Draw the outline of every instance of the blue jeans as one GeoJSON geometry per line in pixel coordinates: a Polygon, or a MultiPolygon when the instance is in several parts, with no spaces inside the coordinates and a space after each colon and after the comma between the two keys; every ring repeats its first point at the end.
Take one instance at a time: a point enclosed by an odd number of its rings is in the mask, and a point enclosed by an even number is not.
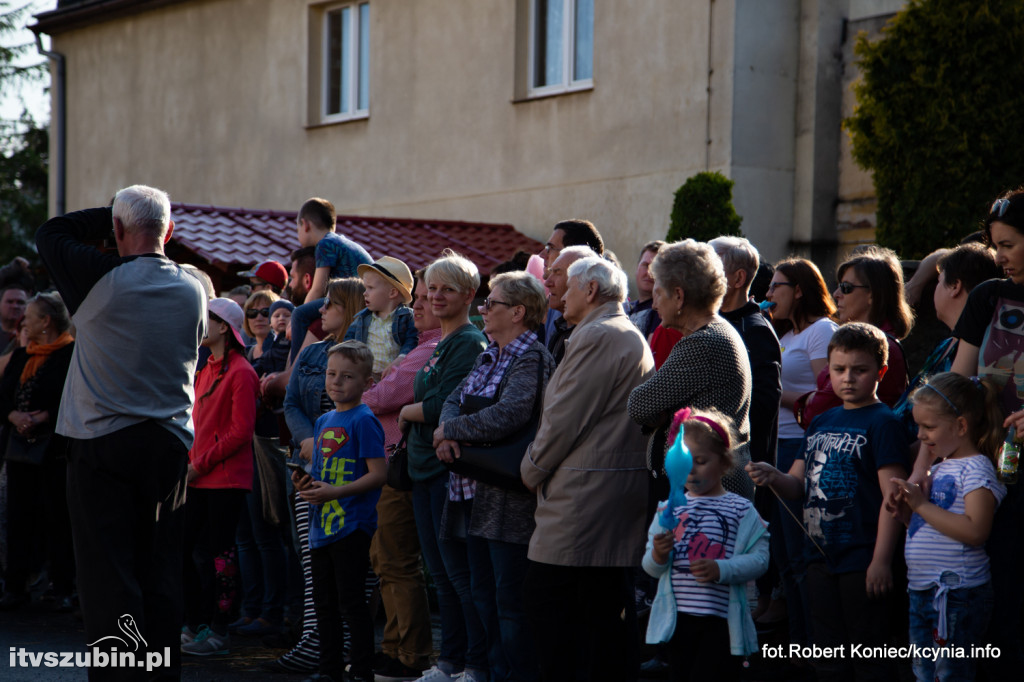
{"type": "Polygon", "coordinates": [[[440,667],[450,674],[461,671],[466,666],[483,672],[488,670],[485,630],[475,608],[471,587],[470,564],[466,542],[440,540],[442,514],[447,493],[448,474],[444,473],[426,481],[415,483],[413,489],[413,506],[422,552],[436,589],[441,619],[440,667]]]}
{"type": "MultiPolygon", "coordinates": [[[[806,608],[804,550],[806,540],[802,524],[802,500],[776,500],[772,524],[773,531],[770,538],[771,553],[782,583],[787,605],[790,641],[804,645],[810,643],[807,630],[808,617],[806,608]]],[[[778,440],[776,467],[783,473],[788,473],[803,443],[803,438],[788,438],[778,440]]]]}
{"type": "Polygon", "coordinates": [[[295,307],[292,313],[291,323],[292,339],[292,345],[290,353],[290,362],[294,363],[304,340],[307,331],[310,325],[320,316],[319,309],[323,304],[325,299],[321,298],[295,307]]]}
{"type": "MultiPolygon", "coordinates": [[[[975,587],[948,590],[946,605],[947,633],[945,645],[952,647],[963,647],[968,656],[964,658],[939,657],[936,661],[926,657],[916,657],[913,662],[913,668],[916,679],[921,682],[965,680],[975,680],[975,659],[971,652],[971,645],[981,645],[992,613],[994,594],[991,582],[975,587]]],[[[910,624],[909,635],[911,644],[929,648],[943,646],[935,641],[939,615],[933,604],[936,587],[926,590],[908,590],[910,601],[910,624]]]]}
{"type": "MultiPolygon", "coordinates": [[[[283,619],[283,610],[286,593],[286,557],[284,541],[286,531],[290,540],[290,530],[273,526],[264,520],[258,482],[254,480],[254,488],[246,496],[236,534],[236,538],[243,590],[242,614],[252,618],[261,617],[273,624],[280,624],[283,619]]],[[[259,475],[254,472],[254,479],[259,475]]]]}
{"type": "MultiPolygon", "coordinates": [[[[497,540],[484,540],[488,554],[487,558],[491,571],[491,581],[481,589],[478,585],[477,564],[473,565],[473,590],[479,613],[496,612],[497,633],[488,632],[488,638],[491,643],[491,682],[503,682],[508,679],[517,682],[535,682],[539,680],[539,665],[533,633],[529,626],[527,613],[525,608],[523,587],[528,565],[528,545],[504,542],[497,540]],[[480,597],[493,600],[488,607],[481,608],[480,597]]],[[[481,540],[471,536],[470,540],[481,540]]],[[[485,621],[489,628],[494,627],[485,621]]]]}

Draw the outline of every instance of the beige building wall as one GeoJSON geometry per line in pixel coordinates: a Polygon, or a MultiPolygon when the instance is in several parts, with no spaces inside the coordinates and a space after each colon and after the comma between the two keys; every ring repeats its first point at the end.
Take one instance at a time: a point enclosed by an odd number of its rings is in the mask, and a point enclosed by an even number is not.
{"type": "Polygon", "coordinates": [[[67,209],[103,204],[120,187],[138,181],[165,188],[177,202],[292,210],[312,194],[331,198],[340,213],[505,222],[544,242],[557,219],[591,218],[630,271],[644,242],[666,235],[674,191],[698,170],[718,170],[737,181],[733,196],[746,233],[770,261],[788,254],[792,244],[834,234],[835,179],[823,178],[822,126],[838,125],[827,106],[829,79],[816,64],[836,41],[837,4],[807,0],[595,1],[593,89],[537,99],[524,99],[517,57],[524,55],[526,0],[371,0],[370,117],[326,126],[318,123],[310,67],[319,57],[318,18],[330,4],[298,0],[191,0],[55,34],[52,48],[67,56],[68,108],[67,209]]]}
{"type": "Polygon", "coordinates": [[[312,3],[298,0],[204,0],[186,2],[56,35],[53,46],[68,57],[68,210],[101,204],[119,187],[139,181],[166,188],[177,201],[258,208],[295,208],[310,195],[327,196],[344,213],[507,222],[543,241],[559,218],[590,217],[625,261],[634,260],[642,242],[665,235],[674,189],[706,163],[708,3],[666,3],[659,0],[599,3],[596,10],[593,90],[515,103],[516,3],[472,0],[371,0],[370,118],[324,126],[308,126],[307,81],[312,3]]]}

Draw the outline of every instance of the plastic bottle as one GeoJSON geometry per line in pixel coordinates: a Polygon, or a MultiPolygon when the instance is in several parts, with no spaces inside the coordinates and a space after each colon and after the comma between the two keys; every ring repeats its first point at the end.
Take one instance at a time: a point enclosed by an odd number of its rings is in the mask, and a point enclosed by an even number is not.
{"type": "Polygon", "coordinates": [[[1020,444],[1017,440],[1015,427],[1011,426],[1008,431],[1006,438],[1000,450],[997,461],[997,471],[999,479],[1006,484],[1014,484],[1017,482],[1020,453],[1020,444]]]}

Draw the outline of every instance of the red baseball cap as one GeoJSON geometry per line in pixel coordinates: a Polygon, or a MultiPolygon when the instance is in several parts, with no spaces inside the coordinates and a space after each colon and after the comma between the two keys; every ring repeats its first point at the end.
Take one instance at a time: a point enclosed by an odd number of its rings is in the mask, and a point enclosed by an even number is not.
{"type": "Polygon", "coordinates": [[[288,273],[285,267],[277,261],[269,260],[261,263],[254,270],[239,272],[237,276],[261,279],[277,289],[282,289],[286,286],[288,279],[288,273]]]}

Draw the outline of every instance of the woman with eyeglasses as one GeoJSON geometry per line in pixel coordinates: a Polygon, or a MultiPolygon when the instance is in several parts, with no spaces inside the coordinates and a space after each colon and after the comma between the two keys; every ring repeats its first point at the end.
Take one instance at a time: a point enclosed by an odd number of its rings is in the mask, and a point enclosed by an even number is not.
{"type": "MultiPolygon", "coordinates": [[[[308,466],[312,460],[315,422],[324,413],[335,408],[332,400],[325,390],[325,381],[328,352],[331,346],[342,341],[356,313],[364,307],[362,280],[355,278],[335,278],[328,281],[325,300],[320,310],[323,329],[327,335],[323,340],[302,349],[295,361],[284,400],[284,415],[292,437],[292,462],[308,466]]],[[[304,596],[303,627],[300,639],[291,650],[277,659],[264,663],[265,669],[285,673],[317,671],[320,654],[320,642],[313,600],[308,535],[310,505],[295,495],[294,506],[305,590],[304,596]]]]}
{"type": "MultiPolygon", "coordinates": [[[[247,496],[239,522],[236,540],[244,594],[239,618],[229,626],[229,631],[248,636],[260,636],[275,633],[282,623],[286,589],[286,556],[284,531],[290,521],[287,504],[286,466],[287,449],[279,443],[278,420],[272,405],[266,404],[258,394],[257,417],[253,442],[254,458],[253,487],[247,496]]],[[[263,290],[251,294],[244,304],[243,331],[256,342],[246,349],[246,356],[259,378],[284,370],[290,348],[289,344],[276,344],[271,328],[270,309],[280,298],[271,290],[263,290]]]]}
{"type": "MultiPolygon", "coordinates": [[[[1003,194],[994,202],[985,220],[984,232],[989,245],[995,249],[995,261],[1007,276],[1003,279],[993,279],[978,285],[971,292],[952,335],[960,339],[951,371],[970,377],[988,378],[1001,388],[1000,403],[1006,418],[1004,426],[1015,426],[1018,440],[1024,432],[1024,277],[1024,187],[1003,194]]],[[[986,549],[990,558],[993,588],[997,596],[985,641],[1000,647],[1002,653],[998,660],[982,662],[989,679],[1007,679],[1018,673],[1024,661],[1020,636],[1021,614],[1024,598],[1019,582],[1019,569],[1024,556],[1024,504],[1021,491],[1022,484],[1007,485],[1007,495],[997,509],[986,549]]],[[[923,447],[914,471],[928,470],[931,456],[923,447]]]]}
{"type": "MultiPolygon", "coordinates": [[[[459,454],[460,444],[494,442],[513,435],[536,421],[545,385],[556,364],[536,332],[543,323],[548,305],[542,282],[524,271],[499,274],[490,281],[490,294],[480,309],[491,344],[477,358],[472,370],[446,400],[433,438],[438,458],[449,463],[459,454]],[[465,407],[475,402],[484,406],[471,413],[465,407]]],[[[535,527],[536,495],[523,488],[515,490],[475,481],[458,480],[454,484],[476,489],[470,501],[449,503],[463,505],[468,524],[467,542],[478,546],[480,560],[470,564],[472,594],[487,634],[491,680],[538,681],[540,670],[522,598],[529,542],[535,527]]]]}
{"type": "Polygon", "coordinates": [[[448,682],[457,678],[472,682],[488,680],[487,639],[485,629],[474,603],[470,580],[470,563],[483,555],[477,543],[467,543],[464,530],[455,527],[453,515],[444,515],[446,500],[459,501],[471,498],[473,493],[459,485],[451,486],[448,472],[438,455],[433,443],[445,401],[472,369],[477,358],[487,345],[486,337],[469,322],[469,312],[480,283],[478,268],[467,259],[447,249],[427,270],[425,277],[431,309],[441,324],[441,337],[432,356],[417,373],[414,383],[415,402],[401,409],[398,425],[407,433],[409,472],[413,482],[413,508],[423,556],[436,588],[441,620],[440,654],[436,664],[420,678],[432,682],[448,682]],[[442,516],[452,524],[443,525],[442,516]]]}
{"type": "MultiPolygon", "coordinates": [[[[815,389],[817,376],[826,367],[829,341],[838,326],[833,319],[836,309],[820,271],[813,262],[800,258],[791,258],[778,263],[766,297],[773,305],[772,314],[782,353],[781,383],[783,389],[778,419],[778,446],[776,464],[780,469],[791,466],[803,443],[804,429],[795,419],[793,407],[799,397],[815,389]]],[[[795,579],[803,572],[799,561],[803,547],[803,531],[796,519],[803,518],[801,501],[784,501],[778,500],[771,526],[782,531],[771,534],[772,554],[783,583],[791,642],[803,644],[808,643],[803,604],[795,579]],[[784,505],[796,516],[791,516],[784,505]]],[[[769,612],[762,614],[762,622],[773,622],[782,616],[769,605],[769,612]]]]}
{"type": "MultiPolygon", "coordinates": [[[[867,323],[879,328],[888,338],[888,367],[877,388],[877,396],[880,401],[891,407],[897,403],[907,387],[908,377],[905,357],[900,341],[908,335],[913,325],[913,312],[906,301],[902,265],[893,250],[871,245],[837,268],[838,285],[833,294],[840,323],[855,322],[867,323]]],[[[797,410],[801,424],[806,427],[815,416],[843,403],[833,392],[827,366],[818,374],[816,391],[805,400],[798,400],[797,410]]]]}

